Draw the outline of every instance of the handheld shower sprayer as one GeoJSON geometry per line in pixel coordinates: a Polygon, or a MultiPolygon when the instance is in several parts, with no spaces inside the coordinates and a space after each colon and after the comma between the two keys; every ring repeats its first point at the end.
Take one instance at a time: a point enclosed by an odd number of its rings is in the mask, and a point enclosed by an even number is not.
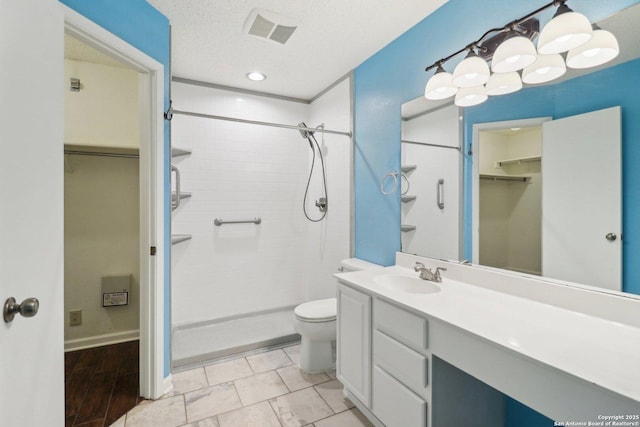
{"type": "Polygon", "coordinates": [[[307,139],[313,154],[311,166],[303,200],[303,211],[306,218],[312,222],[318,222],[323,220],[327,214],[328,206],[328,200],[326,180],[326,175],[323,152],[314,135],[315,132],[309,129],[305,122],[300,122],[297,126],[307,128],[305,129],[298,129],[303,138],[307,139]],[[310,184],[314,169],[316,156],[316,148],[321,161],[322,179],[322,193],[320,198],[315,202],[315,206],[319,209],[322,214],[318,219],[311,218],[307,212],[306,206],[308,193],[310,184]]]}

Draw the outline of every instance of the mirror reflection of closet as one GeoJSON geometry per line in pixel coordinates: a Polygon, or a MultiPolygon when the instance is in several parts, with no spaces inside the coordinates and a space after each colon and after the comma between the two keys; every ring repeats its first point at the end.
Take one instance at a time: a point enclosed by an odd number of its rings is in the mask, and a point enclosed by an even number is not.
{"type": "Polygon", "coordinates": [[[542,130],[540,126],[479,131],[478,153],[480,177],[479,188],[479,264],[537,275],[542,273],[541,258],[541,216],[542,212],[541,199],[542,192],[541,179],[541,158],[542,130]]]}
{"type": "Polygon", "coordinates": [[[403,109],[401,156],[403,172],[403,192],[408,191],[401,196],[402,206],[401,216],[402,230],[402,251],[442,259],[460,259],[460,251],[461,163],[460,144],[461,136],[459,115],[459,110],[454,104],[423,113],[412,114],[411,109],[403,109]]]}

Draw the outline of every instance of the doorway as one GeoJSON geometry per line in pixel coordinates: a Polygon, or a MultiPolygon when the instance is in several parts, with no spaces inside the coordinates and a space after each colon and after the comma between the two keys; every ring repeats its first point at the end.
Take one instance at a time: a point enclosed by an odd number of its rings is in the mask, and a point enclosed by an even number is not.
{"type": "MultiPolygon", "coordinates": [[[[139,390],[142,397],[156,399],[162,396],[171,385],[170,376],[165,374],[168,370],[165,361],[164,305],[165,289],[164,255],[170,248],[165,239],[165,220],[168,210],[164,188],[164,86],[165,82],[163,65],[88,19],[62,4],[65,21],[65,34],[122,63],[138,74],[138,110],[136,115],[139,125],[139,243],[138,247],[139,265],[139,390]]],[[[117,127],[119,123],[111,123],[111,127],[117,127]]]]}

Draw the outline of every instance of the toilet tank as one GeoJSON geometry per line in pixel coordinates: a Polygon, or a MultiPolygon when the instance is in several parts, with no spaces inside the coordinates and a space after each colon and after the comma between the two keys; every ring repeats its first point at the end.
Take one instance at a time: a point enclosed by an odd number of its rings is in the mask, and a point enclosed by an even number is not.
{"type": "Polygon", "coordinates": [[[349,258],[341,261],[341,266],[340,270],[344,272],[364,270],[373,268],[382,267],[381,265],[376,264],[356,258],[349,258]]]}

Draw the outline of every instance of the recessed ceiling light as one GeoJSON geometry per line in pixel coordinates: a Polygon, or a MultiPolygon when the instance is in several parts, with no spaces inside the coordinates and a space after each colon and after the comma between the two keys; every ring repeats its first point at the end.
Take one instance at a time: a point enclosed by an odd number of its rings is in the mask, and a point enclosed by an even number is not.
{"type": "Polygon", "coordinates": [[[259,72],[254,71],[254,72],[247,73],[246,76],[249,80],[256,81],[261,81],[266,79],[266,75],[263,74],[259,72]]]}

